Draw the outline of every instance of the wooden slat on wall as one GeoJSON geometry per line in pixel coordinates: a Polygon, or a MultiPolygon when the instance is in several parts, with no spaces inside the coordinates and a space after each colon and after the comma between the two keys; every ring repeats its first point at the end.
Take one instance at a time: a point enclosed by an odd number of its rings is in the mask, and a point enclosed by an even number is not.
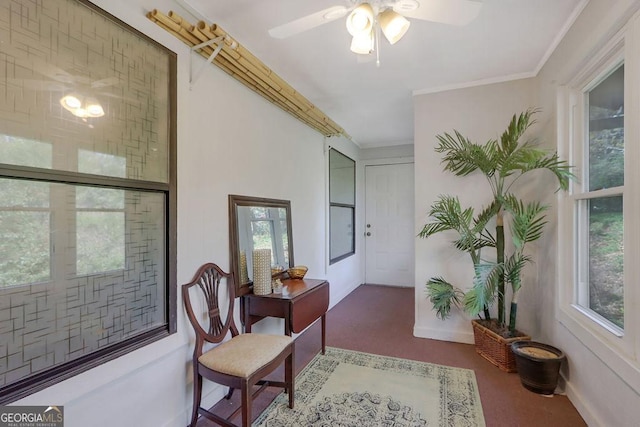
{"type": "Polygon", "coordinates": [[[155,9],[147,14],[148,18],[167,31],[191,47],[220,37],[222,41],[203,47],[196,51],[204,57],[209,58],[217,46],[222,46],[213,63],[241,83],[325,136],[336,136],[340,135],[350,138],[344,129],[327,116],[251,53],[233,39],[221,28],[214,23],[210,26],[203,21],[193,25],[171,10],[167,16],[155,9]]]}

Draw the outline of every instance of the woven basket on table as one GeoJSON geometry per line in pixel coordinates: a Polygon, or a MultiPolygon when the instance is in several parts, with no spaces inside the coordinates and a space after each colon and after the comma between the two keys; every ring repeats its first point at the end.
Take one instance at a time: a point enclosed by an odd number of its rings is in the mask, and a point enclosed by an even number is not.
{"type": "Polygon", "coordinates": [[[299,265],[301,266],[295,266],[288,269],[287,272],[290,278],[293,279],[303,279],[305,275],[308,270],[309,269],[305,266],[299,265]]]}
{"type": "Polygon", "coordinates": [[[511,344],[516,341],[523,340],[530,340],[531,338],[525,335],[512,338],[505,338],[497,334],[484,326],[476,320],[473,320],[472,323],[474,335],[476,352],[503,371],[508,372],[517,372],[515,357],[511,349],[511,344]]]}

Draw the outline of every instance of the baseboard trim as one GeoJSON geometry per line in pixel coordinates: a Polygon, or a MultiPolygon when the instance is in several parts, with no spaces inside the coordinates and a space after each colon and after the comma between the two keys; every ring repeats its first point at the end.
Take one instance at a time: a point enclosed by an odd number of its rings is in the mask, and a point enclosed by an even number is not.
{"type": "Polygon", "coordinates": [[[594,427],[607,425],[600,421],[600,420],[590,409],[591,406],[586,402],[584,400],[582,396],[577,389],[572,383],[567,381],[563,378],[565,385],[565,393],[568,398],[582,417],[587,425],[594,427]]]}
{"type": "MultiPolygon", "coordinates": [[[[211,408],[226,396],[226,387],[206,380],[203,381],[203,393],[201,401],[201,406],[205,408],[211,408]],[[211,387],[207,387],[207,385],[211,385],[211,387]],[[205,389],[210,388],[209,391],[205,389]]],[[[163,425],[163,427],[180,426],[189,424],[192,412],[192,390],[193,386],[191,382],[187,383],[190,388],[189,397],[190,405],[169,421],[163,425]]]]}
{"type": "Polygon", "coordinates": [[[450,331],[446,331],[430,328],[414,326],[413,334],[415,337],[432,339],[444,341],[470,344],[474,344],[474,337],[472,332],[450,331]]]}

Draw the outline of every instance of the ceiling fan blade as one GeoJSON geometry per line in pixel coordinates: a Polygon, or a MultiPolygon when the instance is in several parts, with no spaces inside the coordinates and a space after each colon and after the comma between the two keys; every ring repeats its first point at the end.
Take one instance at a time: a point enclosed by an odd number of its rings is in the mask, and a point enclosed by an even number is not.
{"type": "Polygon", "coordinates": [[[63,69],[45,61],[37,58],[33,58],[32,63],[33,69],[42,75],[50,78],[59,82],[69,84],[75,82],[75,77],[63,69]]]}
{"type": "Polygon", "coordinates": [[[418,0],[419,7],[411,10],[411,7],[403,7],[403,5],[415,5],[416,1],[403,2],[402,0],[394,4],[393,10],[406,17],[422,20],[430,21],[452,25],[461,26],[467,25],[477,17],[482,6],[482,2],[477,0],[418,0]]]}
{"type": "Polygon", "coordinates": [[[128,104],[133,105],[140,106],[142,105],[142,101],[131,97],[122,95],[123,94],[118,94],[110,92],[100,91],[101,92],[96,92],[96,96],[101,97],[99,98],[104,97],[116,99],[120,101],[126,101],[128,104]]]}
{"type": "Polygon", "coordinates": [[[344,6],[333,6],[284,24],[273,28],[269,30],[269,34],[274,38],[282,39],[311,29],[324,24],[345,16],[351,9],[351,8],[344,6]]]}
{"type": "Polygon", "coordinates": [[[30,90],[39,91],[56,91],[60,92],[68,90],[70,87],[63,83],[55,81],[40,80],[34,79],[27,79],[11,78],[6,80],[12,87],[30,90]]]}
{"type": "Polygon", "coordinates": [[[118,84],[119,82],[119,78],[114,76],[115,77],[111,77],[98,80],[91,82],[91,87],[95,89],[103,88],[106,87],[118,84]]]}

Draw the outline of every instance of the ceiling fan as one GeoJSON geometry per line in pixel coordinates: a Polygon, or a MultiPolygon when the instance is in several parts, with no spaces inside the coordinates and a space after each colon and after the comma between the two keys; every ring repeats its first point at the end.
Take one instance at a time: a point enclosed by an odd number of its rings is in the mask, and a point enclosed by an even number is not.
{"type": "Polygon", "coordinates": [[[376,45],[380,37],[380,30],[386,37],[390,44],[394,44],[402,38],[410,26],[409,18],[460,26],[466,25],[476,18],[482,5],[481,1],[475,0],[347,0],[348,5],[337,5],[311,14],[270,29],[269,33],[272,37],[282,39],[295,35],[348,15],[346,22],[347,29],[353,37],[351,49],[354,53],[366,55],[379,50],[376,45]]]}

